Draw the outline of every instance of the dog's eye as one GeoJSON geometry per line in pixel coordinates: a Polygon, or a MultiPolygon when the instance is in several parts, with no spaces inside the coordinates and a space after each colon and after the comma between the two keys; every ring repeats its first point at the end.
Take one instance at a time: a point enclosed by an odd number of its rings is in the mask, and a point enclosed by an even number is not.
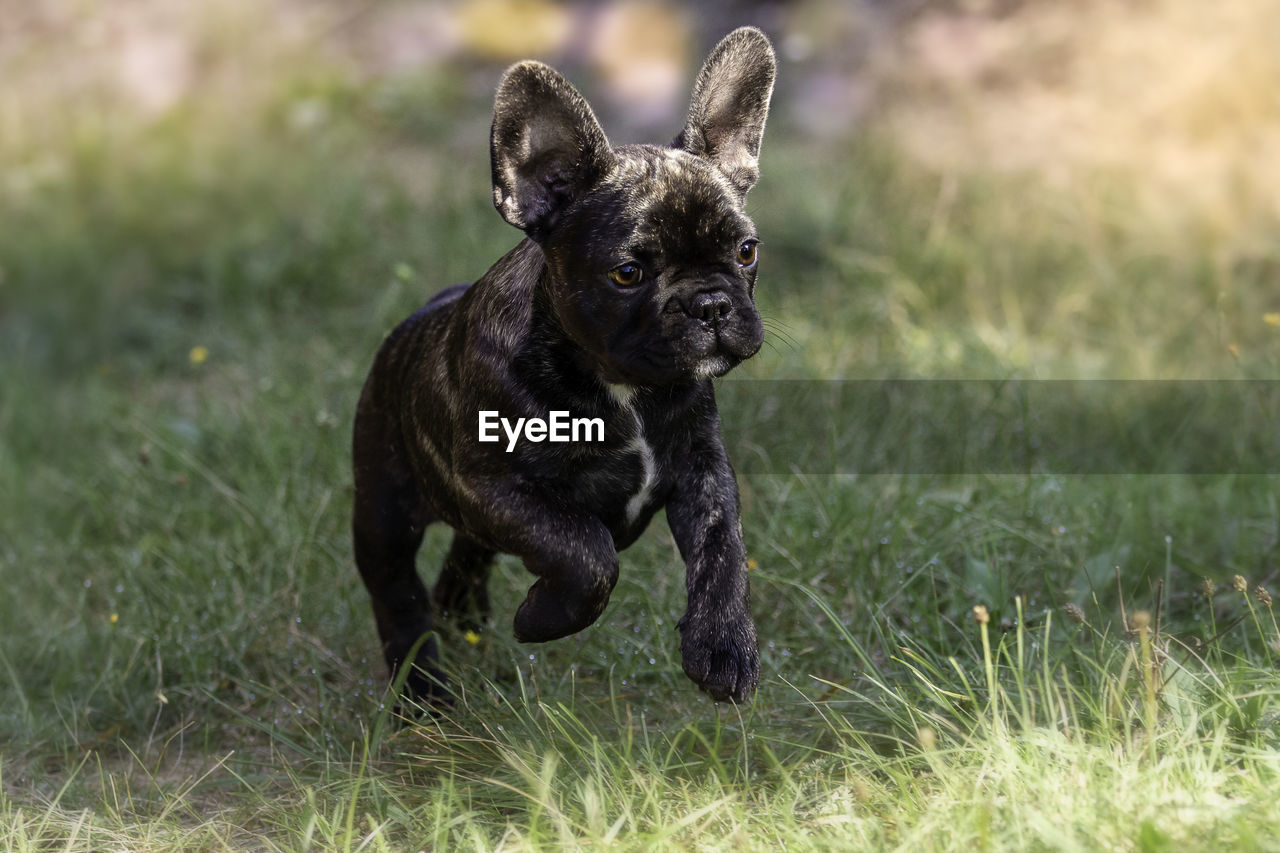
{"type": "Polygon", "coordinates": [[[643,279],[643,273],[639,265],[634,263],[626,263],[616,267],[609,271],[608,276],[611,281],[615,284],[624,287],[629,287],[637,284],[643,279]]]}
{"type": "Polygon", "coordinates": [[[741,267],[748,268],[752,267],[756,264],[757,258],[757,249],[758,243],[752,239],[741,244],[738,248],[736,258],[737,262],[741,267]]]}

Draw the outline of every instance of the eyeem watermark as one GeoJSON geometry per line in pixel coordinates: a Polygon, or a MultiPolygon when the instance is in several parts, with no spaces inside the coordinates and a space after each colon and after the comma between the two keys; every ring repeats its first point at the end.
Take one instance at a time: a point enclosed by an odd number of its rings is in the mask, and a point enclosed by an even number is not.
{"type": "Polygon", "coordinates": [[[483,442],[500,442],[504,433],[507,439],[506,453],[513,452],[520,437],[535,444],[544,441],[555,443],[604,442],[604,422],[602,418],[573,418],[568,411],[556,410],[548,412],[547,418],[518,418],[513,421],[492,410],[481,410],[478,414],[478,441],[483,442]]]}

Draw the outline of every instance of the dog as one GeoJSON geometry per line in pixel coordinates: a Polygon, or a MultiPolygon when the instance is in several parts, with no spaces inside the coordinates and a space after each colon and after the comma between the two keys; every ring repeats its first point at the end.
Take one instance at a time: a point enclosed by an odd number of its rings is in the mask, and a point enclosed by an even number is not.
{"type": "Polygon", "coordinates": [[[745,26],[731,33],[711,52],[696,79],[685,126],[671,145],[611,145],[587,102],[560,73],[536,61],[520,62],[506,71],[497,90],[490,147],[494,204],[503,218],[527,236],[474,283],[446,288],[389,334],[376,356],[357,405],[353,439],[355,559],[372,604],[385,658],[394,681],[404,666],[404,695],[426,706],[450,702],[449,688],[440,667],[433,619],[482,619],[489,614],[488,573],[496,552],[516,554],[536,579],[514,615],[514,635],[519,642],[547,642],[582,631],[602,615],[619,574],[619,552],[634,542],[662,507],[686,567],[688,608],[678,623],[683,671],[716,701],[746,702],[754,693],[761,672],[756,631],[749,610],[748,573],[735,475],[722,442],[712,381],[755,354],[763,342],[763,325],[754,303],[760,237],[743,204],[759,173],[759,153],[776,71],[774,52],[762,32],[745,26]],[[415,558],[427,526],[438,521],[453,528],[453,539],[431,595],[416,572],[415,558]]]}

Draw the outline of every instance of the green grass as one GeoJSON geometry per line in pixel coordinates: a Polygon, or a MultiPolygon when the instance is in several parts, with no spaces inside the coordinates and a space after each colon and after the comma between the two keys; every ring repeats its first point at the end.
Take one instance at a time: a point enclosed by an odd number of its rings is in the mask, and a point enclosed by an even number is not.
{"type": "MultiPolygon", "coordinates": [[[[441,285],[473,278],[517,239],[489,205],[484,140],[397,118],[419,106],[484,112],[448,87],[363,90],[308,80],[229,120],[213,106],[147,126],[64,119],[75,132],[4,150],[14,169],[52,155],[60,167],[37,191],[9,191],[0,237],[0,630],[0,848],[21,851],[127,849],[762,849],[1277,849],[1280,836],[1273,795],[1280,783],[1280,629],[1253,587],[1276,584],[1280,519],[1273,476],[758,475],[742,478],[743,503],[765,680],[751,707],[715,706],[680,673],[675,622],[683,607],[683,570],[662,521],[623,557],[623,578],[602,621],[575,639],[529,648],[511,640],[508,620],[530,579],[509,557],[494,575],[495,618],[475,647],[451,636],[445,654],[462,696],[452,714],[401,728],[389,723],[371,614],[350,558],[348,428],[363,373],[384,332],[441,285]],[[328,99],[329,123],[302,130],[280,118],[297,97],[328,99]]],[[[1275,376],[1280,334],[1265,323],[1277,255],[1134,217],[1120,183],[1052,191],[1013,177],[935,176],[909,167],[874,137],[811,148],[778,123],[751,205],[765,237],[760,301],[775,325],[770,347],[740,372],[749,378],[1006,377],[1246,378],[1275,376]]],[[[447,540],[431,533],[421,563],[433,572],[447,540]]]]}

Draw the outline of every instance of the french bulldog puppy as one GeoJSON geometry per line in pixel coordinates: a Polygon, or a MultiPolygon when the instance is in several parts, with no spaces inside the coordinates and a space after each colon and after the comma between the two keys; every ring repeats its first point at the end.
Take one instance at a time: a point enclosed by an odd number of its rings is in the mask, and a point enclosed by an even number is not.
{"type": "Polygon", "coordinates": [[[555,69],[531,60],[509,68],[498,87],[491,137],[493,199],[501,216],[528,236],[473,284],[448,287],[396,328],[383,343],[362,391],[354,426],[354,542],[356,562],[370,597],[391,675],[409,664],[405,693],[425,705],[449,700],[439,667],[432,617],[473,618],[488,614],[487,579],[495,552],[514,553],[537,579],[514,615],[514,637],[523,642],[547,642],[581,631],[602,615],[619,574],[619,552],[635,541],[662,507],[687,569],[687,610],[678,623],[683,670],[715,700],[747,701],[759,680],[759,663],[735,475],[723,447],[712,382],[761,348],[764,329],[754,304],[759,237],[743,203],[758,176],[758,158],[777,65],[768,39],[755,28],[731,32],[711,53],[695,82],[686,124],[672,145],[611,146],[584,98],[555,69]],[[450,525],[455,535],[431,595],[414,569],[425,528],[434,521],[450,525]]]}

